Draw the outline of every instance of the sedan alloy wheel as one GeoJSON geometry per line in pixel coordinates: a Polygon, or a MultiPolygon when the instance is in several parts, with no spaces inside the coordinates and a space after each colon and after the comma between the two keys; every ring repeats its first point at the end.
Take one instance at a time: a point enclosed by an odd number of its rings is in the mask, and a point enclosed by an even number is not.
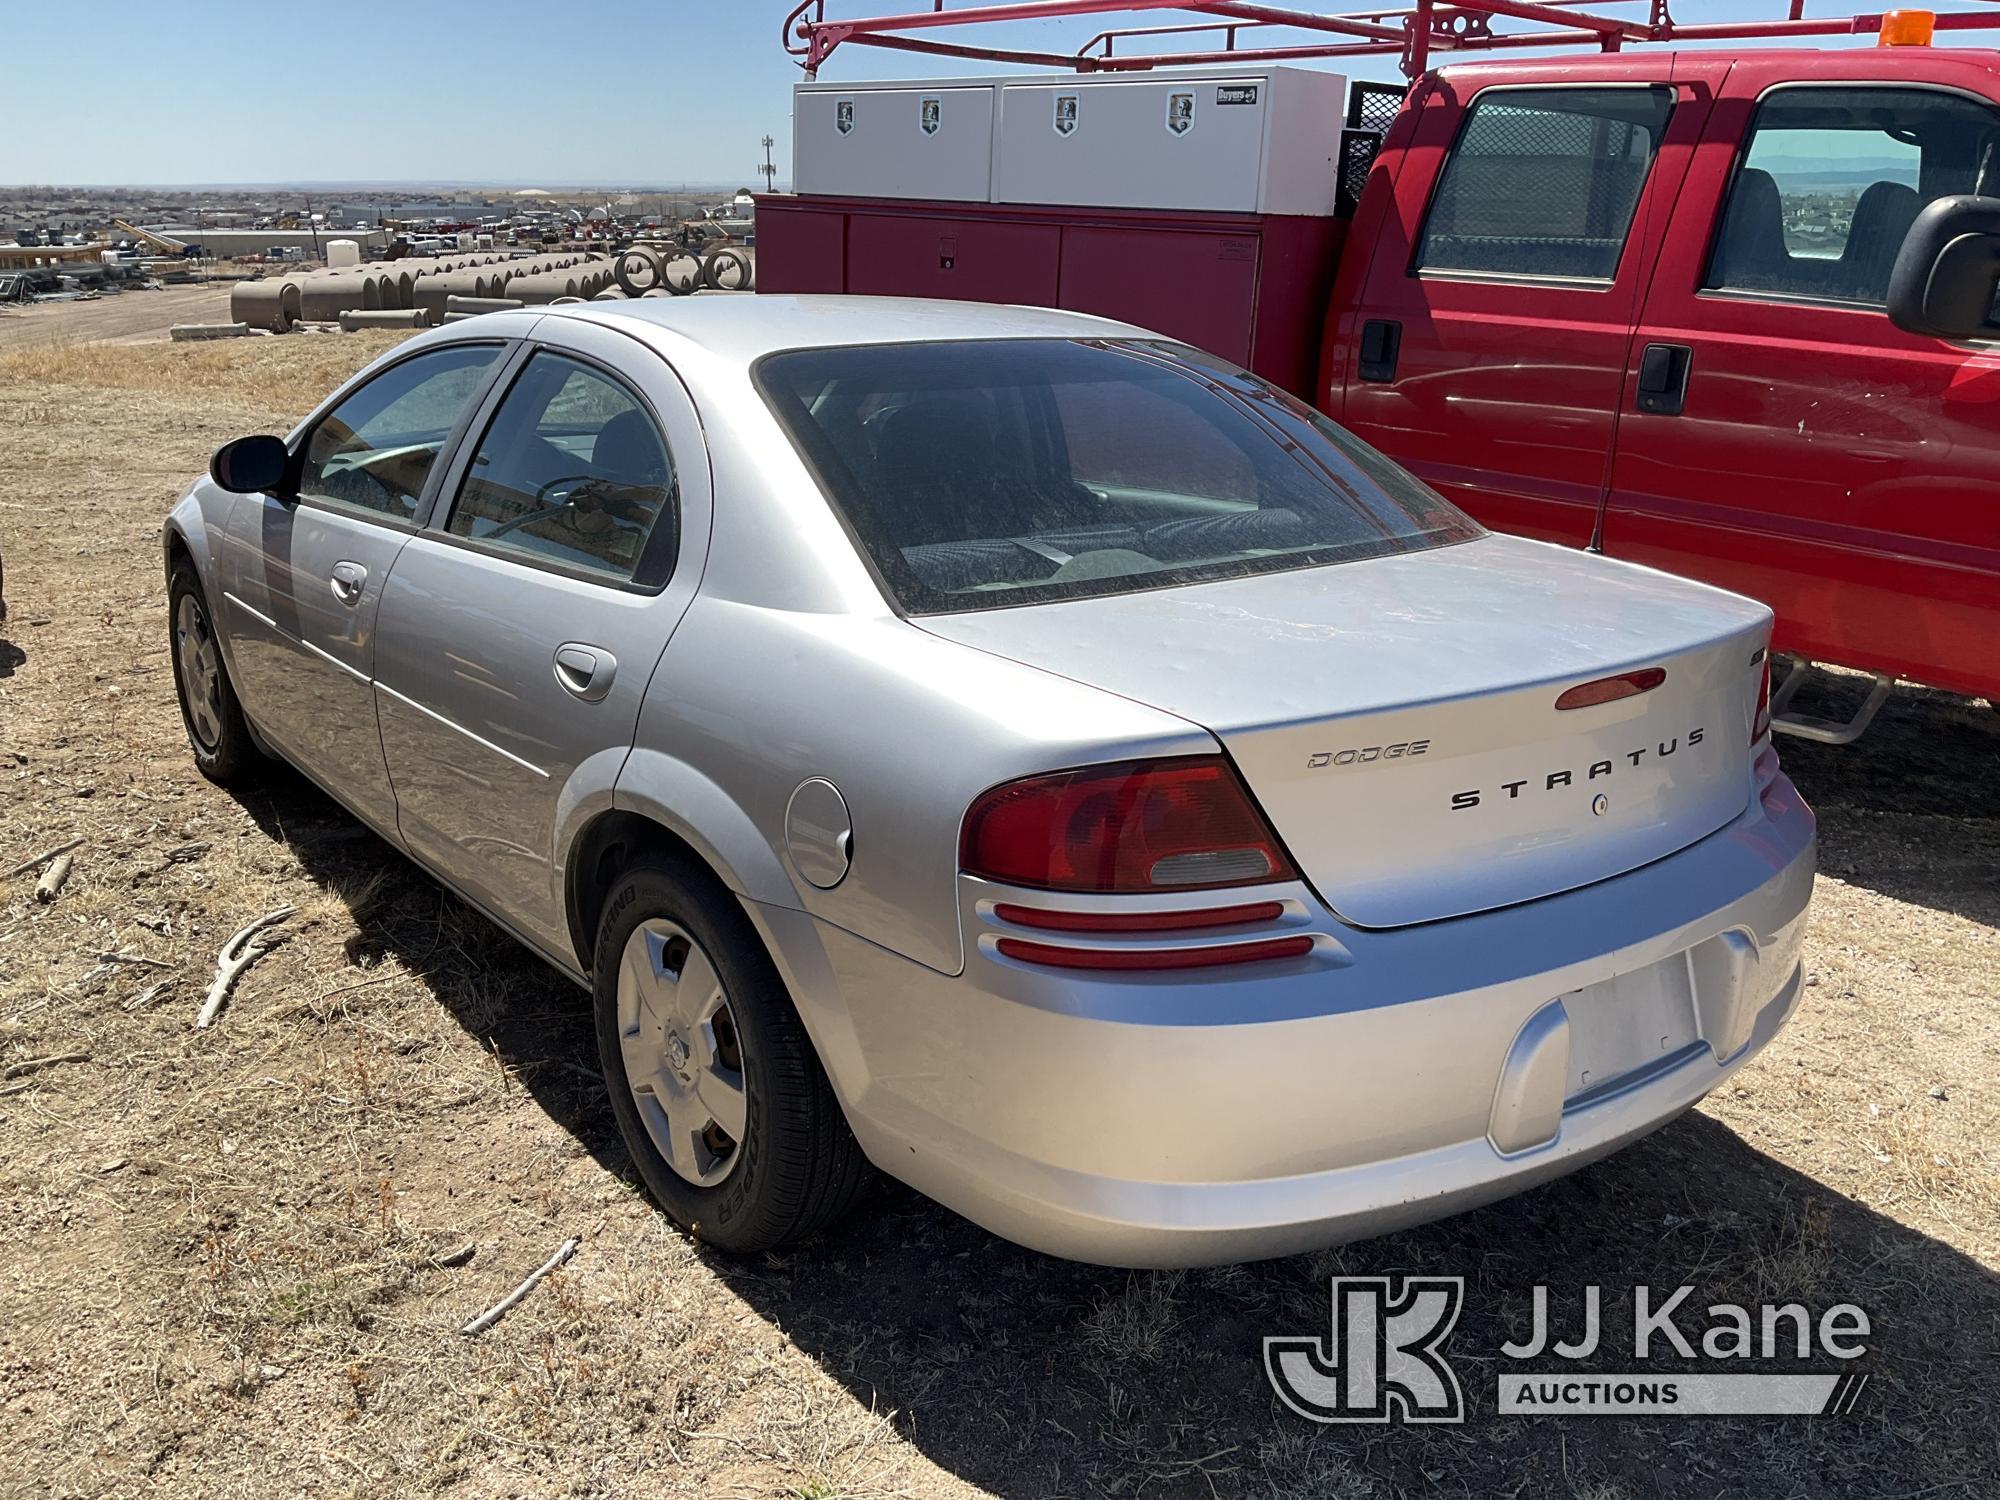
{"type": "Polygon", "coordinates": [[[174,626],[174,644],[187,703],[190,727],[201,749],[212,752],[219,747],[223,736],[222,703],[223,682],[217,644],[199,600],[193,593],[183,593],[179,601],[174,626]]]}
{"type": "Polygon", "coordinates": [[[647,1134],[669,1166],[682,1178],[698,1187],[713,1187],[727,1179],[738,1163],[748,1118],[741,1036],[716,966],[698,942],[680,924],[655,917],[635,928],[625,946],[618,977],[617,998],[620,1045],[628,1081],[647,1134]]]}

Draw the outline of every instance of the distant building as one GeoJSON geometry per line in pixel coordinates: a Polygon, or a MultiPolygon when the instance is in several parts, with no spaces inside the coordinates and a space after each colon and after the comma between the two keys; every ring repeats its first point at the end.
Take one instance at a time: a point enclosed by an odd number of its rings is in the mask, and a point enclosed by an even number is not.
{"type": "Polygon", "coordinates": [[[204,227],[182,231],[174,236],[202,245],[210,256],[224,259],[267,252],[274,247],[303,249],[308,256],[322,252],[326,244],[334,239],[352,239],[364,248],[386,248],[393,236],[386,231],[320,228],[316,235],[311,229],[224,229],[204,227]]]}

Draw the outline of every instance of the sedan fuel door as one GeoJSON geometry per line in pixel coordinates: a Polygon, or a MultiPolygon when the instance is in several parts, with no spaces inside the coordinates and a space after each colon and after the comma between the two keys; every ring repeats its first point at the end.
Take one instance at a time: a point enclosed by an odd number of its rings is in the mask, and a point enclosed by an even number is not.
{"type": "Polygon", "coordinates": [[[562,827],[609,803],[650,677],[698,582],[709,529],[710,472],[695,406],[673,370],[651,348],[613,329],[552,317],[539,324],[528,356],[488,398],[446,481],[436,517],[403,550],[388,581],[381,612],[376,685],[382,737],[401,832],[409,848],[453,885],[559,959],[570,956],[556,853],[562,827]]]}
{"type": "Polygon", "coordinates": [[[383,761],[372,690],[378,608],[393,564],[435,498],[441,457],[449,451],[505,350],[500,340],[427,347],[395,362],[340,396],[296,435],[288,493],[256,495],[231,516],[233,564],[225,570],[224,616],[238,690],[252,724],[295,763],[381,832],[394,830],[394,809],[383,761]]]}

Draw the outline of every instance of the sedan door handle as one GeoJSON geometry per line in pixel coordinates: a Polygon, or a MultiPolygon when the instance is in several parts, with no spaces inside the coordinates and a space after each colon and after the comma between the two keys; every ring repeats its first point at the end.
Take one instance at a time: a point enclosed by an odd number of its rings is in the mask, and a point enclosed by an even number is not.
{"type": "Polygon", "coordinates": [[[581,643],[564,643],[554,652],[554,670],[556,679],[562,688],[582,701],[595,702],[602,700],[612,688],[617,664],[612,654],[598,647],[581,643]]]}
{"type": "Polygon", "coordinates": [[[335,564],[331,572],[330,582],[333,593],[342,602],[351,606],[357,604],[363,594],[368,576],[368,570],[361,563],[344,560],[335,564]]]}

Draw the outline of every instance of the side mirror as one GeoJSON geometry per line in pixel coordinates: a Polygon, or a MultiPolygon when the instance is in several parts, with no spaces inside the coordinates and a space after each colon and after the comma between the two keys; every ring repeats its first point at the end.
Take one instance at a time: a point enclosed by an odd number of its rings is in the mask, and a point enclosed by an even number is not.
{"type": "Polygon", "coordinates": [[[1994,323],[1996,290],[2000,288],[2000,197],[1953,195],[1935,200],[1918,213],[1896,259],[1888,284],[1887,311],[1893,324],[1910,333],[1957,340],[1974,337],[1994,323]]]}
{"type": "Polygon", "coordinates": [[[289,453],[283,440],[270,434],[241,437],[223,445],[212,456],[209,468],[211,478],[220,488],[233,493],[274,492],[283,486],[289,469],[289,453]]]}

